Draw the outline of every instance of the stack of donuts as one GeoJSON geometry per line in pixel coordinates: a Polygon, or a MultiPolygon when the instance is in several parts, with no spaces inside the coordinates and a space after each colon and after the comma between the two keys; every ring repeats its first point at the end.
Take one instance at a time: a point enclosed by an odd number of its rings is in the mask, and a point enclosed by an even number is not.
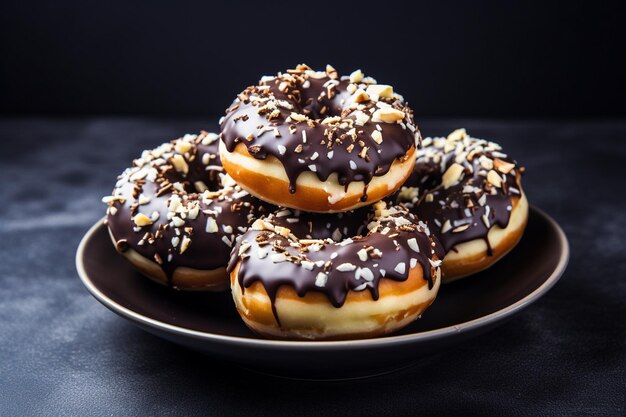
{"type": "Polygon", "coordinates": [[[221,133],[189,134],[144,152],[119,177],[112,194],[102,199],[107,205],[106,221],[115,249],[148,278],[174,289],[220,291],[230,289],[236,308],[246,325],[266,338],[328,340],[374,337],[396,331],[420,317],[435,299],[441,284],[474,274],[492,265],[513,248],[522,236],[528,217],[528,204],[521,187],[522,169],[494,142],[470,137],[462,128],[445,137],[422,138],[409,105],[390,85],[381,84],[357,70],[344,77],[329,65],[324,72],[301,65],[273,76],[266,76],[240,93],[220,121],[221,133]]]}

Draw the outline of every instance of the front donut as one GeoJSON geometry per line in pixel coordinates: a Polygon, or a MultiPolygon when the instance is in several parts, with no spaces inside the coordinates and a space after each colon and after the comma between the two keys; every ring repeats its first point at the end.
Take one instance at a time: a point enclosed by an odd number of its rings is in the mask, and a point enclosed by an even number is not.
{"type": "Polygon", "coordinates": [[[392,86],[379,84],[358,70],[343,78],[329,65],[324,72],[314,71],[304,64],[295,69],[261,79],[258,85],[248,87],[240,93],[221,121],[220,154],[224,168],[240,186],[259,198],[277,205],[315,212],[340,212],[371,204],[395,192],[411,173],[421,138],[411,110],[400,95],[394,92],[392,86]]]}
{"type": "Polygon", "coordinates": [[[426,225],[401,206],[387,208],[384,202],[378,202],[374,206],[351,213],[345,213],[342,217],[301,213],[287,209],[282,209],[256,221],[247,232],[240,236],[231,256],[229,267],[232,293],[237,309],[247,326],[261,335],[274,338],[317,340],[348,339],[380,336],[397,330],[416,320],[434,300],[439,289],[441,273],[440,268],[443,250],[426,225]]]}

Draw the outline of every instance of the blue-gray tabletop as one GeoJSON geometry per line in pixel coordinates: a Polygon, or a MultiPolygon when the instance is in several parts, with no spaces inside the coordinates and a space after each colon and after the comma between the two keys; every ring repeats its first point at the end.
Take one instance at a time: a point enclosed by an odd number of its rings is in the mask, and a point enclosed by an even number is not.
{"type": "Polygon", "coordinates": [[[78,278],[74,265],[75,250],[82,235],[105,211],[100,197],[110,192],[116,176],[143,150],[187,132],[216,129],[215,121],[144,119],[0,119],[0,257],[0,416],[113,415],[117,416],[152,415],[339,415],[374,416],[466,413],[484,415],[624,415],[626,402],[626,121],[422,120],[420,127],[425,135],[444,135],[454,128],[465,126],[473,136],[496,140],[527,169],[523,184],[531,202],[553,216],[567,232],[572,252],[570,264],[561,281],[542,299],[502,327],[426,359],[413,367],[381,377],[345,382],[305,382],[277,379],[239,369],[149,335],[107,310],[88,294],[78,278]]]}

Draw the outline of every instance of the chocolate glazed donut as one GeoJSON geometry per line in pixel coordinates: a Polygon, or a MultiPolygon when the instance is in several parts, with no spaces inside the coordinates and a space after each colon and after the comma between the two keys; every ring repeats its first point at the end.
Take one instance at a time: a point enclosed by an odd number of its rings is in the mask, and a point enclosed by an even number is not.
{"type": "Polygon", "coordinates": [[[491,266],[514,247],[522,236],[528,217],[528,203],[521,187],[521,175],[525,171],[503,152],[497,143],[470,137],[464,129],[458,129],[445,138],[427,138],[423,140],[423,148],[419,150],[413,174],[401,189],[397,201],[402,203],[421,219],[426,221],[447,252],[442,264],[443,280],[447,282],[473,274],[491,266]]]}
{"type": "Polygon", "coordinates": [[[229,267],[233,297],[241,317],[250,328],[267,337],[294,339],[344,339],[377,336],[398,330],[419,317],[435,298],[440,283],[440,266],[443,250],[426,225],[402,207],[396,206],[387,209],[383,201],[372,206],[339,216],[335,215],[302,213],[288,209],[281,209],[267,217],[258,219],[247,232],[241,235],[233,251],[229,267]]]}
{"type": "Polygon", "coordinates": [[[315,72],[305,65],[299,65],[296,69],[262,78],[258,85],[249,87],[240,93],[221,121],[221,139],[220,152],[225,170],[246,190],[264,200],[282,206],[316,212],[340,212],[369,204],[395,192],[410,174],[414,162],[416,145],[421,141],[419,131],[414,122],[412,111],[391,86],[377,84],[371,77],[364,77],[359,69],[347,77],[340,77],[332,67],[328,66],[325,72],[315,72]]]}
{"type": "Polygon", "coordinates": [[[223,290],[229,287],[226,269],[231,249],[237,236],[246,230],[253,220],[274,207],[259,201],[237,186],[228,175],[223,174],[217,150],[217,134],[203,132],[199,135],[188,135],[160,146],[155,149],[143,152],[140,158],[133,161],[133,166],[120,175],[111,196],[102,199],[108,204],[106,222],[116,249],[138,269],[151,279],[174,288],[189,290],[223,290]]]}

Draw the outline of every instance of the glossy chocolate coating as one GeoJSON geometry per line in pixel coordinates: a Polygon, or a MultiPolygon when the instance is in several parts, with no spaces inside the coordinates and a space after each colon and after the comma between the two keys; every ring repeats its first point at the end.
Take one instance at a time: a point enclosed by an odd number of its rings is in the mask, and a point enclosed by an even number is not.
{"type": "Polygon", "coordinates": [[[462,129],[454,132],[447,138],[426,138],[423,142],[423,148],[419,150],[414,171],[401,190],[397,199],[428,224],[447,252],[454,249],[455,245],[477,239],[485,239],[491,256],[491,248],[488,238],[489,230],[495,225],[504,228],[508,225],[512,208],[512,198],[521,196],[521,188],[518,178],[524,170],[517,167],[516,162],[503,153],[501,147],[496,143],[471,137],[462,129]],[[455,162],[463,167],[461,177],[453,184],[446,188],[443,183],[444,174],[455,162]]]}
{"type": "MultiPolygon", "coordinates": [[[[354,104],[354,96],[350,91],[365,90],[376,81],[368,78],[352,83],[348,77],[339,78],[336,73],[328,69],[326,73],[314,72],[304,65],[274,77],[264,77],[257,86],[251,86],[242,92],[227,111],[221,122],[221,137],[228,151],[233,152],[238,143],[243,143],[252,157],[263,160],[272,155],[280,161],[290,182],[290,192],[296,192],[296,180],[302,172],[313,171],[321,181],[326,181],[332,173],[336,173],[338,183],[347,187],[352,182],[369,183],[373,176],[381,176],[387,173],[395,160],[404,157],[420,138],[419,131],[414,122],[412,112],[400,95],[394,94],[389,97],[368,96],[368,100],[354,104]],[[378,120],[380,107],[402,111],[403,119],[387,123],[378,120]]],[[[362,200],[367,201],[366,189],[362,200]]]]}
{"type": "Polygon", "coordinates": [[[179,265],[205,271],[227,266],[231,248],[239,234],[245,231],[256,217],[276,208],[262,202],[239,188],[227,175],[223,174],[217,148],[217,135],[203,132],[199,135],[190,135],[162,145],[154,150],[146,151],[120,176],[111,196],[102,199],[109,204],[106,221],[120,252],[130,248],[160,265],[170,281],[174,271],[179,265]],[[142,226],[136,225],[137,215],[145,215],[151,223],[142,226]]]}
{"type": "Polygon", "coordinates": [[[288,208],[282,208],[275,211],[270,215],[272,224],[291,229],[291,233],[301,239],[331,239],[337,242],[350,237],[359,235],[363,235],[367,233],[367,224],[373,219],[374,211],[371,207],[365,207],[345,212],[328,214],[307,212],[288,208]]]}
{"type": "Polygon", "coordinates": [[[344,214],[344,220],[332,214],[307,214],[301,219],[289,209],[282,209],[266,218],[258,221],[245,233],[241,235],[234,249],[228,269],[231,273],[239,265],[237,280],[243,290],[257,281],[264,286],[273,306],[280,286],[291,286],[301,298],[310,291],[320,292],[326,295],[330,303],[338,308],[343,305],[349,292],[369,290],[373,300],[379,299],[378,285],[382,277],[397,281],[406,281],[411,268],[422,266],[424,278],[432,289],[434,276],[444,254],[441,246],[436,239],[429,234],[428,227],[405,209],[400,207],[393,207],[374,217],[373,206],[344,214]],[[328,239],[328,228],[319,226],[331,223],[332,227],[346,225],[348,232],[363,230],[365,234],[335,236],[338,240],[328,239]],[[286,219],[300,219],[295,222],[286,219]],[[309,227],[309,223],[318,226],[309,227]]]}

